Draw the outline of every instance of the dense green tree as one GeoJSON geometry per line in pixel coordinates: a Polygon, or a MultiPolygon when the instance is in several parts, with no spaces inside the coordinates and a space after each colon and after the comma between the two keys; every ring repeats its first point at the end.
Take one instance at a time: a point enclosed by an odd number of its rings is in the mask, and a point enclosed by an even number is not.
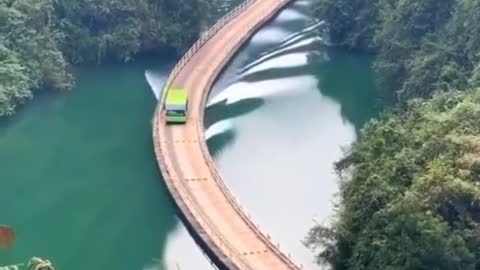
{"type": "MultiPolygon", "coordinates": [[[[399,1],[380,1],[378,5],[379,11],[379,15],[378,19],[379,25],[376,30],[373,42],[378,49],[378,56],[374,67],[379,75],[379,88],[382,92],[381,95],[390,100],[395,98],[395,91],[409,91],[404,89],[404,83],[406,84],[413,80],[408,80],[414,71],[411,66],[410,62],[424,58],[417,57],[416,52],[420,51],[426,39],[433,33],[442,28],[448,20],[454,0],[447,0],[443,1],[431,0],[420,1],[416,0],[403,0],[399,1]]],[[[425,84],[421,87],[427,87],[431,84],[425,84]]],[[[426,91],[423,89],[416,89],[419,91],[426,91]]]]}
{"type": "Polygon", "coordinates": [[[218,0],[91,0],[0,0],[0,116],[13,114],[17,105],[23,103],[33,97],[33,90],[43,89],[70,90],[73,85],[73,77],[69,70],[69,64],[97,64],[107,61],[117,61],[124,62],[131,61],[137,54],[152,52],[170,52],[174,50],[181,53],[198,38],[199,34],[217,17],[214,8],[218,0]]]}
{"type": "Polygon", "coordinates": [[[33,96],[30,90],[30,78],[26,75],[25,68],[21,65],[19,60],[15,53],[0,45],[0,116],[6,115],[10,115],[14,113],[16,104],[25,102],[25,101],[33,96]]]}
{"type": "Polygon", "coordinates": [[[318,226],[311,231],[306,244],[317,250],[319,262],[331,264],[334,269],[371,270],[402,269],[480,269],[480,155],[480,88],[460,92],[453,91],[434,96],[432,100],[413,99],[406,109],[387,113],[365,126],[359,142],[354,143],[343,159],[336,164],[341,179],[339,196],[338,215],[331,227],[318,226]]]}
{"type": "Polygon", "coordinates": [[[331,28],[330,34],[333,42],[352,49],[377,53],[374,67],[378,80],[378,89],[386,101],[395,101],[401,104],[365,126],[359,139],[336,165],[340,180],[338,211],[332,226],[317,226],[310,231],[305,243],[316,251],[318,262],[331,265],[334,270],[353,270],[480,269],[480,144],[480,53],[480,2],[475,0],[378,0],[372,1],[318,0],[318,17],[326,20],[331,28]],[[468,89],[462,93],[455,89],[468,89]]]}
{"type": "Polygon", "coordinates": [[[130,61],[135,54],[143,51],[171,47],[182,51],[197,38],[202,26],[207,25],[209,16],[204,15],[211,13],[212,6],[209,1],[199,0],[141,0],[137,1],[125,0],[106,1],[102,0],[60,0],[54,5],[58,15],[57,26],[64,33],[65,39],[63,50],[69,59],[74,63],[91,62],[100,62],[105,59],[111,59],[119,61],[130,61]]]}
{"type": "Polygon", "coordinates": [[[447,90],[455,88],[466,88],[472,81],[473,73],[479,65],[478,51],[480,44],[480,18],[478,14],[479,2],[475,0],[446,0],[442,1],[432,0],[401,0],[397,1],[389,0],[357,0],[353,1],[343,0],[317,0],[317,14],[321,19],[325,19],[330,26],[331,38],[336,44],[358,50],[378,53],[374,66],[377,75],[380,94],[388,101],[398,101],[405,102],[414,97],[429,97],[437,90],[447,90]]]}
{"type": "Polygon", "coordinates": [[[378,17],[376,5],[378,4],[379,0],[361,0],[341,1],[317,0],[315,8],[315,14],[321,19],[326,19],[330,27],[329,28],[330,36],[333,42],[338,45],[347,47],[351,49],[370,51],[375,50],[372,41],[375,33],[376,21],[378,17]]]}
{"type": "Polygon", "coordinates": [[[56,89],[70,89],[72,85],[72,78],[67,69],[67,64],[57,45],[57,34],[53,28],[51,22],[53,6],[51,0],[25,0],[21,1],[4,1],[0,2],[0,44],[0,67],[2,71],[0,77],[0,90],[1,102],[0,115],[13,114],[17,103],[22,103],[33,96],[31,89],[47,88],[56,89]]]}

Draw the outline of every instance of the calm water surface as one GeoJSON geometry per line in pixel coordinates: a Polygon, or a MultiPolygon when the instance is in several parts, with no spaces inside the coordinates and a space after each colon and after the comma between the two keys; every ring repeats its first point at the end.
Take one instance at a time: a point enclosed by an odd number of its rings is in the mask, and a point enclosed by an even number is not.
{"type": "MultiPolygon", "coordinates": [[[[126,66],[113,66],[82,68],[76,70],[78,85],[71,93],[52,96],[39,96],[16,116],[0,124],[0,159],[1,169],[0,210],[0,222],[12,225],[16,230],[18,237],[15,247],[9,252],[0,252],[0,265],[21,262],[32,256],[39,256],[47,258],[54,262],[57,269],[142,269],[162,256],[169,233],[173,232],[178,224],[172,204],[169,199],[158,172],[151,147],[151,126],[150,121],[155,105],[155,100],[144,78],[144,70],[153,63],[137,63],[126,66]]],[[[161,73],[167,74],[173,61],[162,63],[161,73]]]]}

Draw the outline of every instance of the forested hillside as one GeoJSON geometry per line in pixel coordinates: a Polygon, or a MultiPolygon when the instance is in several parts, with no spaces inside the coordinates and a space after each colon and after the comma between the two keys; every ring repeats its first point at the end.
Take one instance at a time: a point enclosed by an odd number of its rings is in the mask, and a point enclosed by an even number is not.
{"type": "Polygon", "coordinates": [[[454,269],[471,270],[480,269],[480,43],[480,0],[317,0],[317,15],[328,22],[331,41],[336,45],[377,55],[374,67],[378,81],[378,89],[390,108],[377,119],[369,123],[361,133],[359,141],[353,144],[336,165],[340,187],[334,220],[330,226],[319,225],[312,229],[305,243],[316,251],[318,262],[330,265],[335,270],[381,270],[454,269]]]}
{"type": "Polygon", "coordinates": [[[332,265],[333,269],[370,270],[399,269],[451,269],[476,270],[480,265],[480,88],[465,91],[440,94],[429,101],[415,100],[403,112],[389,113],[372,122],[364,129],[362,137],[336,166],[341,177],[339,214],[332,227],[318,226],[311,231],[307,243],[318,251],[318,262],[332,265]]]}
{"type": "Polygon", "coordinates": [[[182,51],[196,39],[202,29],[211,21],[216,1],[204,0],[31,0],[0,0],[0,116],[14,114],[17,105],[23,103],[32,98],[34,89],[47,89],[68,90],[72,88],[74,80],[69,70],[69,64],[91,63],[96,64],[108,61],[129,61],[139,53],[151,51],[164,52],[171,50],[182,51]]]}
{"type": "Polygon", "coordinates": [[[318,17],[327,21],[330,26],[331,38],[335,44],[357,50],[377,53],[377,59],[374,67],[377,73],[380,93],[389,101],[406,101],[412,97],[430,97],[435,90],[448,90],[461,88],[478,82],[480,75],[480,15],[480,1],[472,0],[402,0],[398,1],[386,0],[318,0],[316,11],[318,17]]]}

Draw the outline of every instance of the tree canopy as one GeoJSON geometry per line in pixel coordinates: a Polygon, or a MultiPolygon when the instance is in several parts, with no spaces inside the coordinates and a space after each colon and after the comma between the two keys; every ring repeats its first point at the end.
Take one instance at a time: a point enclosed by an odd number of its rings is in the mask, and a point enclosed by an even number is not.
{"type": "Polygon", "coordinates": [[[374,66],[378,82],[378,88],[385,101],[392,101],[394,106],[364,127],[359,138],[336,164],[340,188],[336,215],[331,226],[316,225],[310,232],[305,243],[317,252],[317,262],[330,265],[335,270],[391,270],[452,269],[473,270],[480,269],[480,40],[480,2],[475,0],[317,0],[317,15],[328,22],[331,40],[334,44],[352,49],[377,54],[374,66]]]}
{"type": "Polygon", "coordinates": [[[331,264],[334,269],[370,270],[399,269],[479,269],[480,263],[480,88],[459,92],[439,94],[429,101],[415,99],[409,102],[408,109],[385,114],[365,127],[360,141],[353,144],[343,159],[336,164],[340,177],[340,201],[337,218],[331,227],[318,226],[311,231],[306,243],[311,247],[319,249],[318,262],[331,264]]]}
{"type": "Polygon", "coordinates": [[[386,101],[405,102],[414,97],[429,97],[437,90],[447,91],[451,89],[462,89],[479,80],[480,60],[478,52],[480,48],[480,16],[478,12],[480,8],[480,2],[475,0],[446,0],[442,1],[432,0],[401,0],[397,1],[387,0],[317,0],[316,14],[320,18],[326,20],[330,26],[331,38],[335,44],[357,50],[377,53],[377,59],[374,66],[378,79],[379,90],[386,101]]]}
{"type": "Polygon", "coordinates": [[[204,27],[211,23],[215,13],[213,9],[217,1],[197,0],[44,0],[0,0],[0,116],[14,114],[17,105],[25,102],[33,97],[33,91],[40,89],[69,90],[74,86],[74,80],[69,68],[69,64],[92,63],[101,63],[107,61],[116,61],[125,62],[130,61],[139,53],[153,51],[168,51],[172,49],[181,52],[194,42],[204,27]]]}
{"type": "Polygon", "coordinates": [[[0,7],[0,116],[14,114],[16,105],[24,102],[33,96],[31,89],[49,88],[56,89],[70,89],[72,85],[72,78],[67,69],[67,64],[60,49],[58,44],[60,37],[59,33],[54,29],[51,22],[53,5],[51,0],[34,0],[14,1],[0,0],[0,7]]]}

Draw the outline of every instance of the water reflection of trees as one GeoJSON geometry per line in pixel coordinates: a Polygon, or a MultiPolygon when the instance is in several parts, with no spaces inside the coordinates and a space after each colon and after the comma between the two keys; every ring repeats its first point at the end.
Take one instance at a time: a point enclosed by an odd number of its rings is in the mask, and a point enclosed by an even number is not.
{"type": "Polygon", "coordinates": [[[373,57],[368,55],[351,52],[345,50],[329,48],[325,48],[328,55],[328,60],[318,62],[314,65],[314,72],[319,82],[319,89],[322,95],[330,97],[338,101],[341,106],[341,111],[342,117],[353,123],[358,133],[365,123],[377,114],[381,107],[376,94],[373,72],[371,68],[373,57]]]}

